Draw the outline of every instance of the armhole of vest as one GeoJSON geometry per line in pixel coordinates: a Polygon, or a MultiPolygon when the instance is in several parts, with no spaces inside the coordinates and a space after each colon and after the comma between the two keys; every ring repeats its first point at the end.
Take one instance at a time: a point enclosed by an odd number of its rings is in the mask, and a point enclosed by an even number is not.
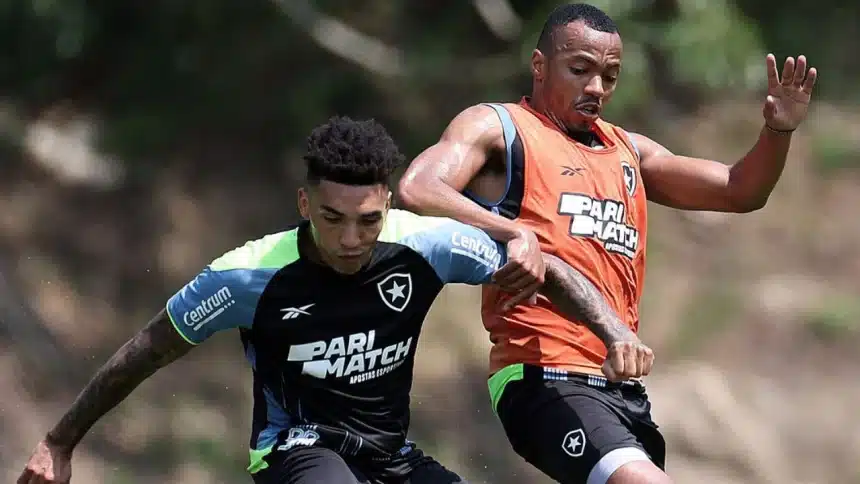
{"type": "Polygon", "coordinates": [[[505,144],[505,165],[506,179],[504,192],[498,200],[490,202],[467,190],[463,193],[473,201],[497,214],[513,219],[518,217],[524,190],[524,155],[522,143],[518,136],[516,126],[507,108],[500,104],[494,103],[483,104],[495,110],[502,124],[505,144]],[[513,186],[514,182],[518,186],[513,186]]]}
{"type": "Polygon", "coordinates": [[[636,156],[637,164],[641,161],[641,155],[639,149],[632,137],[630,133],[622,128],[617,128],[622,132],[626,138],[629,144],[636,156]]]}

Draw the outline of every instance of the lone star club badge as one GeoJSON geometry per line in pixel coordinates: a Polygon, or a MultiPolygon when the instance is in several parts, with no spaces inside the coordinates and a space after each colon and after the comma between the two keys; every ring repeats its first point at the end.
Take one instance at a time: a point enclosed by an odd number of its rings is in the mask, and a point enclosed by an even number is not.
{"type": "Polygon", "coordinates": [[[623,180],[627,191],[630,196],[633,196],[636,190],[637,184],[637,179],[635,171],[632,166],[623,160],[621,164],[623,173],[623,180]]]}
{"type": "Polygon", "coordinates": [[[397,312],[402,312],[406,307],[411,299],[412,285],[411,275],[407,273],[394,273],[389,275],[377,284],[377,288],[380,296],[385,305],[397,312]]]}
{"type": "Polygon", "coordinates": [[[563,451],[570,456],[575,458],[583,455],[585,448],[586,439],[584,431],[580,428],[569,432],[563,437],[562,447],[563,451]]]}

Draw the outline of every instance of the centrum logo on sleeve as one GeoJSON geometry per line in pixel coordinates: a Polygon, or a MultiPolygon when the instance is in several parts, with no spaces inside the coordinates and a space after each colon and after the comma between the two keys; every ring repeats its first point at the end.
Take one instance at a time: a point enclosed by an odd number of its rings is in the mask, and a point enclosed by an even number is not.
{"type": "Polygon", "coordinates": [[[213,320],[235,303],[232,293],[228,287],[224,286],[211,296],[205,299],[198,305],[191,310],[185,313],[182,318],[185,325],[190,326],[196,331],[213,320]]]}
{"type": "Polygon", "coordinates": [[[489,244],[478,238],[469,236],[459,232],[453,232],[451,239],[453,247],[450,252],[470,258],[498,270],[501,262],[501,255],[494,244],[489,244]]]}

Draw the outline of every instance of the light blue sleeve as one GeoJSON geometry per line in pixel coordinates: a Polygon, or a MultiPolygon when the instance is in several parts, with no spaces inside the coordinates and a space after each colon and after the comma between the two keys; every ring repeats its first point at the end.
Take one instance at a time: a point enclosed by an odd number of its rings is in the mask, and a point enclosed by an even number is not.
{"type": "Polygon", "coordinates": [[[410,234],[399,241],[402,245],[406,245],[422,255],[433,267],[443,283],[462,283],[472,285],[490,283],[492,274],[506,263],[507,257],[504,245],[495,241],[485,232],[472,226],[448,219],[445,222],[410,234]]]}
{"type": "Polygon", "coordinates": [[[281,268],[298,260],[297,229],[265,236],[230,251],[212,262],[190,282],[170,298],[167,304],[167,313],[179,333],[191,344],[199,344],[218,331],[236,328],[252,328],[260,298],[274,276],[281,268]]]}
{"type": "Polygon", "coordinates": [[[167,303],[167,313],[179,333],[191,344],[200,344],[216,332],[236,328],[248,328],[252,326],[259,298],[270,278],[268,271],[248,269],[213,270],[211,266],[205,269],[169,299],[167,303]]]}

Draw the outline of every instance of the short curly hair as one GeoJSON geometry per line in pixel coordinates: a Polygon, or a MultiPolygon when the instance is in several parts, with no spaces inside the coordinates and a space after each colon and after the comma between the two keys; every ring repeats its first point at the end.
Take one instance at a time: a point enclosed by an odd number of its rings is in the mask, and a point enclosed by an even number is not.
{"type": "Polygon", "coordinates": [[[321,180],[325,180],[348,185],[367,185],[384,184],[390,187],[390,177],[397,168],[404,163],[405,158],[392,138],[381,124],[373,119],[363,120],[354,120],[345,116],[333,116],[325,123],[313,129],[307,140],[307,152],[303,157],[307,166],[307,180],[309,184],[318,184],[321,180]]]}
{"type": "Polygon", "coordinates": [[[537,48],[547,55],[553,55],[552,45],[554,32],[559,28],[580,20],[584,22],[588,28],[602,32],[611,33],[618,33],[618,28],[614,21],[602,10],[592,5],[581,3],[559,5],[548,15],[537,43],[537,48]]]}

